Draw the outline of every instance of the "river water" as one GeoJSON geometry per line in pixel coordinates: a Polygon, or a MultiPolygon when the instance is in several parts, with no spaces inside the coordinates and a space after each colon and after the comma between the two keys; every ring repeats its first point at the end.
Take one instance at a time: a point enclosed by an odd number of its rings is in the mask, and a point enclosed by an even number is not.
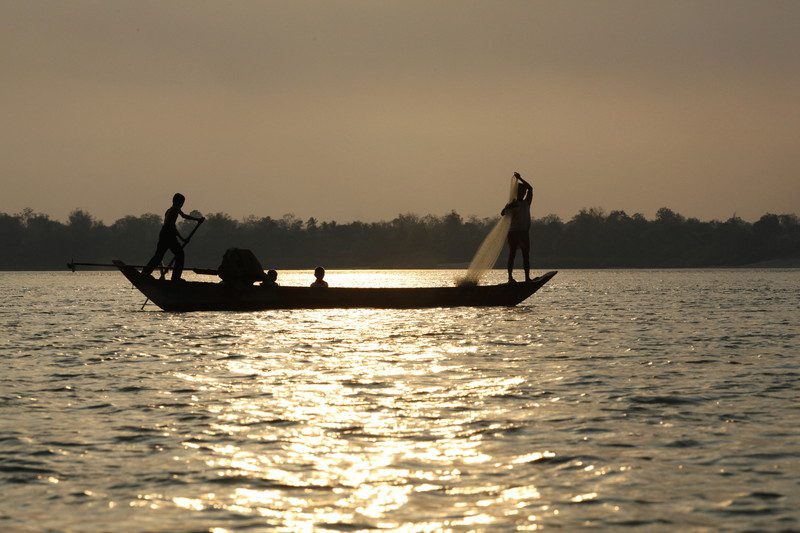
{"type": "MultiPolygon", "coordinates": [[[[364,528],[441,529],[536,529],[594,527],[613,529],[800,529],[800,270],[747,270],[690,270],[564,271],[520,307],[495,309],[347,310],[168,314],[151,307],[138,311],[144,298],[117,273],[0,273],[0,530],[127,531],[241,530],[262,528],[351,530],[364,528]]],[[[450,284],[456,273],[445,271],[331,271],[325,278],[334,286],[401,286],[450,284]]],[[[309,272],[282,272],[279,283],[304,285],[313,281],[309,272]]]]}

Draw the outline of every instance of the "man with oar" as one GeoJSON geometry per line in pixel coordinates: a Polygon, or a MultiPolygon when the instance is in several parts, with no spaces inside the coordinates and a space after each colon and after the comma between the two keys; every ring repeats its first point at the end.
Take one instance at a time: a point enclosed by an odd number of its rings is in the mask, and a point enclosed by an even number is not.
{"type": "Polygon", "coordinates": [[[174,264],[172,278],[172,282],[182,281],[181,276],[184,265],[184,255],[183,248],[189,239],[184,239],[179,233],[176,226],[178,215],[185,219],[197,221],[199,223],[204,221],[205,217],[195,217],[185,214],[181,209],[185,202],[185,196],[177,192],[173,197],[172,205],[165,213],[164,223],[160,232],[156,252],[142,271],[144,275],[151,275],[153,271],[160,263],[167,250],[173,251],[174,257],[174,264]],[[183,246],[178,242],[183,241],[183,246]]]}

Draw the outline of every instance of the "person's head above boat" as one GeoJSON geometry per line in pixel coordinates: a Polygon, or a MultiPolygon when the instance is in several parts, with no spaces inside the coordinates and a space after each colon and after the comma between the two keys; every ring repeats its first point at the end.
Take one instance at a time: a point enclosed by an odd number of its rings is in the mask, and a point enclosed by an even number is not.
{"type": "Polygon", "coordinates": [[[185,202],[185,197],[183,194],[179,193],[175,193],[173,196],[172,203],[174,207],[182,208],[185,202]]]}
{"type": "Polygon", "coordinates": [[[323,279],[325,274],[325,270],[322,266],[315,267],[314,273],[316,280],[312,283],[311,287],[327,287],[328,283],[323,279]]]}
{"type": "Polygon", "coordinates": [[[276,280],[277,280],[278,274],[276,270],[271,269],[267,272],[266,277],[265,283],[268,285],[277,285],[276,280]]]}

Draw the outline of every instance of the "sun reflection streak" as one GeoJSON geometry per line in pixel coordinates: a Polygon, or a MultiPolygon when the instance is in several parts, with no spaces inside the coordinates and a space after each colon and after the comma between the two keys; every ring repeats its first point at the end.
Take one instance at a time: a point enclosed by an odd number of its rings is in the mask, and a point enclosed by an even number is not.
{"type": "MultiPolygon", "coordinates": [[[[361,527],[387,527],[410,531],[489,526],[502,517],[517,516],[521,509],[542,499],[539,488],[514,472],[532,468],[531,464],[555,457],[553,451],[523,449],[516,455],[498,455],[494,441],[515,424],[517,417],[494,399],[512,397],[529,384],[525,376],[491,372],[477,372],[468,359],[484,357],[473,344],[433,342],[422,335],[417,344],[403,345],[391,341],[397,329],[407,327],[402,312],[387,323],[387,312],[365,311],[351,314],[322,311],[305,314],[303,320],[326,327],[314,327],[310,335],[271,336],[276,324],[267,314],[248,315],[249,331],[235,339],[217,370],[180,377],[217,395],[216,400],[204,408],[213,418],[204,433],[183,442],[187,452],[201,454],[217,485],[229,488],[202,496],[175,495],[170,504],[191,511],[214,508],[261,517],[269,523],[297,530],[357,523],[361,527]],[[452,510],[449,518],[427,523],[419,523],[416,509],[437,509],[443,502],[452,510]],[[505,473],[517,483],[475,485],[474,472],[505,473]]],[[[524,401],[527,408],[539,409],[544,402],[524,401]]],[[[527,523],[527,513],[518,519],[527,523]]],[[[432,320],[429,329],[439,327],[432,320]]]]}

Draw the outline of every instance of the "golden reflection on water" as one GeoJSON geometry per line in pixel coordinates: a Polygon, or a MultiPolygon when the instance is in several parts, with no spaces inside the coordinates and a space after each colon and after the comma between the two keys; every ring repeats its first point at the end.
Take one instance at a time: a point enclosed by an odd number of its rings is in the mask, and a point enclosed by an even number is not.
{"type": "MultiPolygon", "coordinates": [[[[493,523],[498,517],[520,515],[529,525],[536,517],[524,510],[541,497],[534,484],[501,484],[463,485],[463,472],[477,468],[494,476],[555,455],[544,450],[498,459],[485,444],[486,436],[503,429],[504,424],[484,421],[503,418],[505,407],[491,405],[491,399],[515,392],[527,380],[520,376],[484,375],[465,366],[461,358],[478,356],[478,345],[427,339],[425,334],[449,324],[437,324],[437,312],[418,313],[409,327],[407,312],[372,310],[296,312],[290,319],[301,327],[290,331],[283,320],[267,313],[242,316],[242,330],[223,365],[228,376],[247,378],[247,386],[211,377],[208,373],[179,377],[225,394],[225,399],[206,408],[216,419],[209,429],[236,442],[202,447],[192,442],[183,442],[187,450],[203,451],[206,467],[220,476],[240,483],[225,491],[173,498],[172,504],[188,510],[217,509],[266,517],[289,528],[303,529],[322,524],[351,524],[424,530],[446,527],[481,527],[493,523]],[[425,522],[426,511],[443,504],[450,507],[449,519],[425,522]],[[274,349],[275,337],[291,336],[288,348],[274,349]],[[413,499],[418,502],[407,511],[403,510],[413,499]]],[[[350,285],[388,285],[380,280],[339,273],[328,280],[350,285]]]]}
{"type": "MultiPolygon", "coordinates": [[[[772,530],[791,528],[798,518],[796,431],[796,376],[786,370],[795,363],[798,272],[712,271],[704,272],[561,272],[555,283],[514,309],[295,311],[263,313],[186,313],[138,312],[142,297],[111,272],[65,277],[50,273],[17,273],[0,276],[5,302],[0,347],[6,360],[0,393],[2,510],[4,530],[36,528],[71,531],[106,531],[120,523],[137,530],[301,530],[393,528],[403,531],[603,528],[772,530]]],[[[449,273],[332,273],[327,278],[332,285],[406,286],[450,284],[449,273]]],[[[280,272],[280,284],[310,284],[311,272],[280,272]]]]}

